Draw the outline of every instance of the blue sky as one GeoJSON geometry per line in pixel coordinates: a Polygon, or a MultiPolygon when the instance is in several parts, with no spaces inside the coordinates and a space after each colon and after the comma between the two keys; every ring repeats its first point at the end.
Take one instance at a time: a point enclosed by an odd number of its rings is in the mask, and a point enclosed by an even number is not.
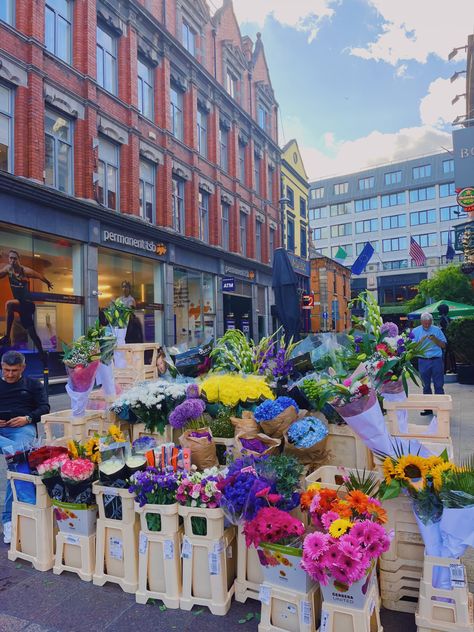
{"type": "MultiPolygon", "coordinates": [[[[466,43],[469,32],[474,32],[474,0],[450,0],[449,6],[441,0],[234,0],[234,8],[243,33],[255,38],[256,32],[261,32],[281,116],[280,144],[297,137],[309,176],[313,179],[330,175],[355,171],[368,166],[442,150],[450,145],[451,121],[465,110],[464,98],[452,107],[451,98],[466,91],[464,77],[451,84],[449,80],[454,71],[465,68],[465,56],[461,50],[455,61],[448,62],[447,57],[452,48],[466,43]]],[[[219,0],[212,0],[211,7],[219,5],[219,0]]]]}

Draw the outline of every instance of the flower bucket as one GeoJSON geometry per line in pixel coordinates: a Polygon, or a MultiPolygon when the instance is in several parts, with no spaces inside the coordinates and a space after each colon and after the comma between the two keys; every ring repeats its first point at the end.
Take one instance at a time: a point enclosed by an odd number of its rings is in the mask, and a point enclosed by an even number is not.
{"type": "Polygon", "coordinates": [[[364,608],[371,587],[376,580],[375,567],[375,560],[369,568],[364,578],[350,585],[339,582],[330,577],[327,586],[321,584],[321,588],[324,602],[326,602],[342,606],[347,608],[362,609],[364,608]]]}
{"type": "MultiPolygon", "coordinates": [[[[125,352],[121,351],[114,351],[114,362],[115,368],[122,369],[127,368],[127,365],[125,352]]],[[[113,331],[117,341],[117,345],[121,346],[126,344],[126,336],[127,328],[122,328],[114,327],[113,331]]]]}
{"type": "MultiPolygon", "coordinates": [[[[402,381],[400,379],[395,381],[390,381],[383,384],[381,391],[384,400],[389,401],[403,401],[407,399],[407,397],[404,390],[402,381]]],[[[408,411],[405,409],[398,409],[397,412],[398,429],[399,433],[404,434],[408,432],[408,411]]]]}
{"type": "Polygon", "coordinates": [[[314,583],[307,573],[301,567],[302,553],[302,549],[278,544],[262,543],[257,550],[263,573],[264,582],[293,591],[307,593],[311,588],[314,583]]]}
{"type": "Polygon", "coordinates": [[[72,533],[87,536],[94,534],[96,530],[97,512],[97,505],[90,506],[81,504],[62,502],[52,500],[54,514],[60,531],[67,533],[72,533]]]}

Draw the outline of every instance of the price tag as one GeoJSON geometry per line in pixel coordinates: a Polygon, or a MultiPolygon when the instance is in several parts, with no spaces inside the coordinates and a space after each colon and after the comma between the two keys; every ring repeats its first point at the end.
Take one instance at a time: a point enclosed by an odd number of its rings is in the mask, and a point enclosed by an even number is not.
{"type": "Polygon", "coordinates": [[[312,617],[312,610],[310,602],[303,600],[300,603],[300,612],[301,624],[305,626],[311,625],[312,617]]]}
{"type": "Polygon", "coordinates": [[[263,584],[260,585],[259,594],[259,598],[262,604],[269,605],[270,603],[271,595],[271,591],[270,587],[263,584]]]}
{"type": "Polygon", "coordinates": [[[321,613],[321,621],[320,628],[319,632],[328,632],[329,628],[329,612],[322,610],[321,613]]]}
{"type": "Polygon", "coordinates": [[[111,558],[118,560],[123,560],[123,544],[122,540],[118,538],[110,537],[109,540],[109,550],[111,558]]]}
{"type": "Polygon", "coordinates": [[[219,554],[213,553],[209,553],[208,555],[208,559],[209,571],[210,575],[220,575],[220,558],[219,554]]]}
{"type": "Polygon", "coordinates": [[[221,539],[214,543],[214,553],[216,554],[220,554],[224,549],[224,543],[222,539],[221,539]]]}
{"type": "Polygon", "coordinates": [[[187,559],[191,558],[192,552],[192,547],[191,543],[188,538],[184,537],[182,545],[181,556],[183,559],[187,559]]]}
{"type": "Polygon", "coordinates": [[[139,554],[143,555],[146,553],[148,541],[147,535],[141,532],[140,531],[139,542],[139,554]]]}
{"type": "Polygon", "coordinates": [[[174,544],[172,540],[165,540],[164,543],[164,559],[166,560],[170,560],[174,559],[174,544]]]}
{"type": "Polygon", "coordinates": [[[68,534],[65,538],[65,542],[69,544],[75,545],[79,544],[80,540],[79,536],[75,535],[68,534]]]}
{"type": "Polygon", "coordinates": [[[451,585],[456,588],[465,587],[466,585],[465,570],[464,565],[460,564],[450,564],[449,569],[450,567],[450,575],[451,585]]]}
{"type": "Polygon", "coordinates": [[[118,488],[108,487],[104,487],[103,490],[104,495],[111,496],[118,496],[119,494],[119,490],[118,488]]]}

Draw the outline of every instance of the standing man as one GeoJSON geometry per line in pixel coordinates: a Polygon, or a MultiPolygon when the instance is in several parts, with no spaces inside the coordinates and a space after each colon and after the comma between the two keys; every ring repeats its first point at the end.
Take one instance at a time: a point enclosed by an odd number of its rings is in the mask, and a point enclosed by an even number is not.
{"type": "MultiPolygon", "coordinates": [[[[443,351],[446,346],[446,337],[440,328],[433,325],[433,318],[430,313],[426,312],[421,315],[421,325],[417,327],[413,330],[414,342],[425,341],[424,357],[420,357],[418,363],[419,370],[423,383],[423,394],[432,394],[431,386],[431,382],[433,382],[435,394],[444,394],[444,366],[443,351]]],[[[432,414],[432,410],[426,410],[419,414],[426,415],[432,414]]]]}
{"type": "MultiPolygon", "coordinates": [[[[37,435],[36,430],[36,424],[40,421],[41,416],[50,412],[50,408],[44,387],[39,380],[22,376],[25,369],[25,356],[17,351],[8,351],[1,358],[2,379],[0,381],[0,451],[7,455],[30,447],[37,435]]],[[[7,483],[4,510],[2,516],[4,543],[8,544],[11,540],[11,524],[12,502],[13,498],[10,483],[7,483]]]]}

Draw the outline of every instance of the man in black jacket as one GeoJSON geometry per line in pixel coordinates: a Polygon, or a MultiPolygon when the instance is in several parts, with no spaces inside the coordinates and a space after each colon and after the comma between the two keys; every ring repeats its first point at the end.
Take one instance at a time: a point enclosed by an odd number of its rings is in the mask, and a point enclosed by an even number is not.
{"type": "MultiPolygon", "coordinates": [[[[36,425],[40,420],[42,415],[49,413],[50,409],[47,396],[43,386],[38,380],[22,376],[25,369],[25,357],[21,353],[14,351],[8,351],[1,358],[2,377],[0,384],[0,450],[5,454],[10,454],[29,448],[36,437],[36,425]]],[[[12,490],[8,483],[2,517],[4,537],[4,543],[10,543],[11,537],[12,490]]]]}

